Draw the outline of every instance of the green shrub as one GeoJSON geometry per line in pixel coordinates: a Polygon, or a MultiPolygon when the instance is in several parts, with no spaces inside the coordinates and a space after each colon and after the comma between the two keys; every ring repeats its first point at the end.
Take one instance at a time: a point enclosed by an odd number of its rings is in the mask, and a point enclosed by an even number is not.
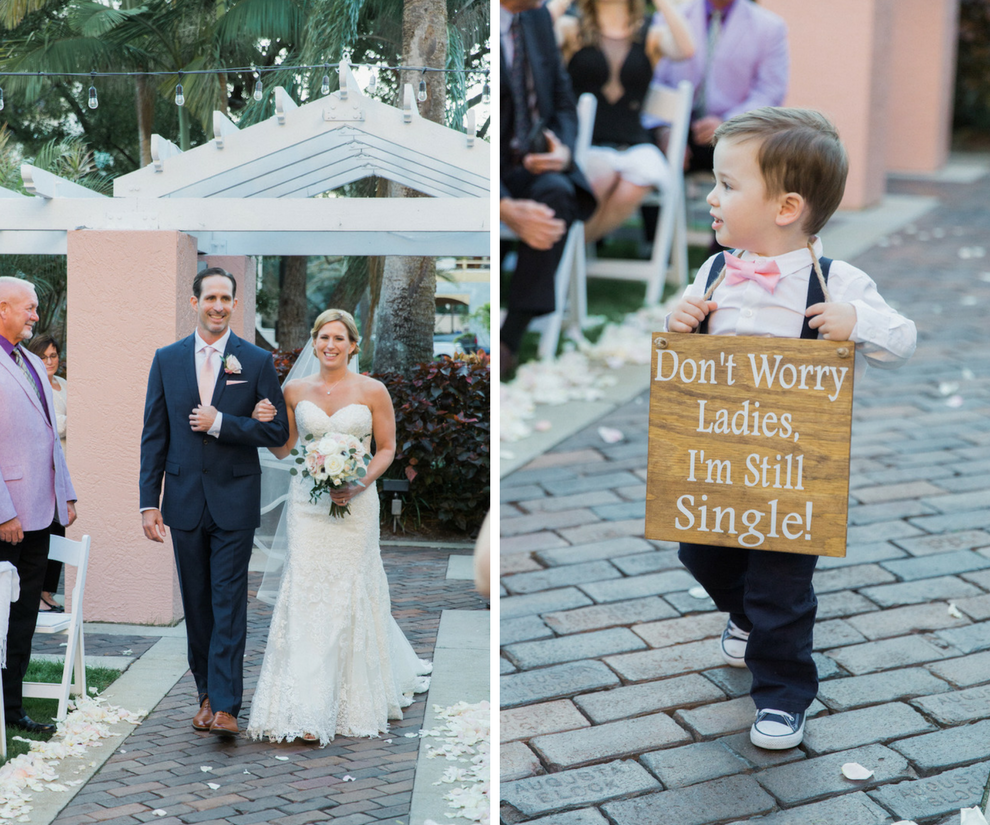
{"type": "Polygon", "coordinates": [[[955,126],[983,131],[990,131],[990,0],[961,0],[959,14],[959,34],[954,116],[955,126]]]}
{"type": "MultiPolygon", "coordinates": [[[[484,353],[452,359],[445,358],[415,366],[409,374],[386,373],[372,376],[384,383],[392,397],[396,418],[396,453],[394,461],[384,477],[409,479],[412,508],[422,516],[424,511],[445,526],[476,534],[489,508],[490,480],[490,360],[484,353]]],[[[390,512],[390,499],[382,501],[385,512],[390,512]]]]}

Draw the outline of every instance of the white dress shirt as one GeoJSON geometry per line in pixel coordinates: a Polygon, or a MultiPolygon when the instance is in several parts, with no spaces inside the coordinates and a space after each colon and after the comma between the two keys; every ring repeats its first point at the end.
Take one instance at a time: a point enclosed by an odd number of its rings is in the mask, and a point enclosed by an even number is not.
{"type": "MultiPolygon", "coordinates": [[[[218,377],[223,367],[223,359],[222,355],[226,348],[230,333],[229,327],[222,337],[212,344],[208,344],[201,338],[197,329],[195,333],[194,346],[195,344],[196,372],[197,376],[201,373],[206,357],[205,347],[210,346],[215,349],[211,355],[214,376],[218,377]]],[[[219,437],[222,421],[222,414],[218,411],[215,419],[207,434],[217,438],[219,437]]]]}
{"type": "MultiPolygon", "coordinates": [[[[781,276],[772,295],[757,283],[747,280],[732,286],[723,281],[716,289],[711,299],[717,303],[717,308],[709,317],[708,334],[800,338],[805,315],[809,277],[814,277],[811,254],[807,248],[801,248],[773,258],[761,258],[749,252],[738,254],[744,260],[776,261],[781,276]]],[[[856,309],[856,322],[850,337],[870,365],[890,369],[901,366],[915,352],[917,333],[915,324],[888,305],[880,295],[874,282],[866,273],[845,262],[836,260],[831,265],[827,285],[831,301],[850,303],[856,309]]],[[[702,265],[694,282],[686,288],[685,295],[703,296],[714,256],[702,265]]],[[[820,257],[824,254],[821,239],[814,238],[814,253],[820,257]]],[[[664,327],[669,328],[669,314],[664,327]]]]}

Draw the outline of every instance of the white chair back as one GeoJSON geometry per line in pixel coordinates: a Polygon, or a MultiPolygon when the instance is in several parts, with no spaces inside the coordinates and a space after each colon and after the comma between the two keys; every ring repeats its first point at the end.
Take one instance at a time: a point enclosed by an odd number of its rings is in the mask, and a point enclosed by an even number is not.
{"type": "Polygon", "coordinates": [[[59,702],[56,718],[59,722],[65,719],[70,694],[86,696],[85,653],[83,630],[83,606],[90,548],[90,536],[86,535],[77,541],[58,536],[50,536],[49,558],[76,568],[75,582],[64,613],[47,612],[38,614],[36,633],[54,634],[64,632],[67,636],[66,651],[61,684],[33,682],[23,682],[23,695],[38,698],[56,698],[59,702]]]}
{"type": "Polygon", "coordinates": [[[597,99],[592,93],[585,93],[580,96],[577,106],[578,130],[575,145],[574,156],[574,163],[583,171],[588,149],[591,144],[597,107],[597,99]]]}

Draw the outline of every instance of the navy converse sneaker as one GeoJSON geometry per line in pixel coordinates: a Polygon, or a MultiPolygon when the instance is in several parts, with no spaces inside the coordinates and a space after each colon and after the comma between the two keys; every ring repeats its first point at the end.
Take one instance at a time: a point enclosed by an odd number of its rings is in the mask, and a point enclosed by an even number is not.
{"type": "Polygon", "coordinates": [[[757,711],[756,722],[751,726],[750,737],[752,744],[763,749],[778,750],[793,748],[800,744],[803,739],[805,723],[805,712],[799,712],[793,714],[773,709],[762,709],[757,711]]]}
{"type": "Polygon", "coordinates": [[[749,632],[743,631],[729,619],[720,641],[720,647],[723,658],[728,665],[741,668],[746,667],[745,656],[749,632]]]}

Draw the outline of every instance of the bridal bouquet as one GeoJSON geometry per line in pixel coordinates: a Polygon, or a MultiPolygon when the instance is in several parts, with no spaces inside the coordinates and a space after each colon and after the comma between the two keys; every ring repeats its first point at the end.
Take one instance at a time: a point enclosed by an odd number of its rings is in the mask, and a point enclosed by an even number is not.
{"type": "MultiPolygon", "coordinates": [[[[317,439],[310,433],[306,437],[307,444],[291,450],[297,464],[303,465],[302,476],[314,480],[309,499],[316,504],[322,495],[355,482],[366,476],[366,468],[372,457],[365,449],[362,440],[351,435],[338,433],[328,433],[317,439]]],[[[342,517],[350,512],[349,504],[342,506],[332,502],[329,513],[330,517],[342,517]]],[[[289,472],[294,475],[301,471],[292,467],[289,472]]]]}

